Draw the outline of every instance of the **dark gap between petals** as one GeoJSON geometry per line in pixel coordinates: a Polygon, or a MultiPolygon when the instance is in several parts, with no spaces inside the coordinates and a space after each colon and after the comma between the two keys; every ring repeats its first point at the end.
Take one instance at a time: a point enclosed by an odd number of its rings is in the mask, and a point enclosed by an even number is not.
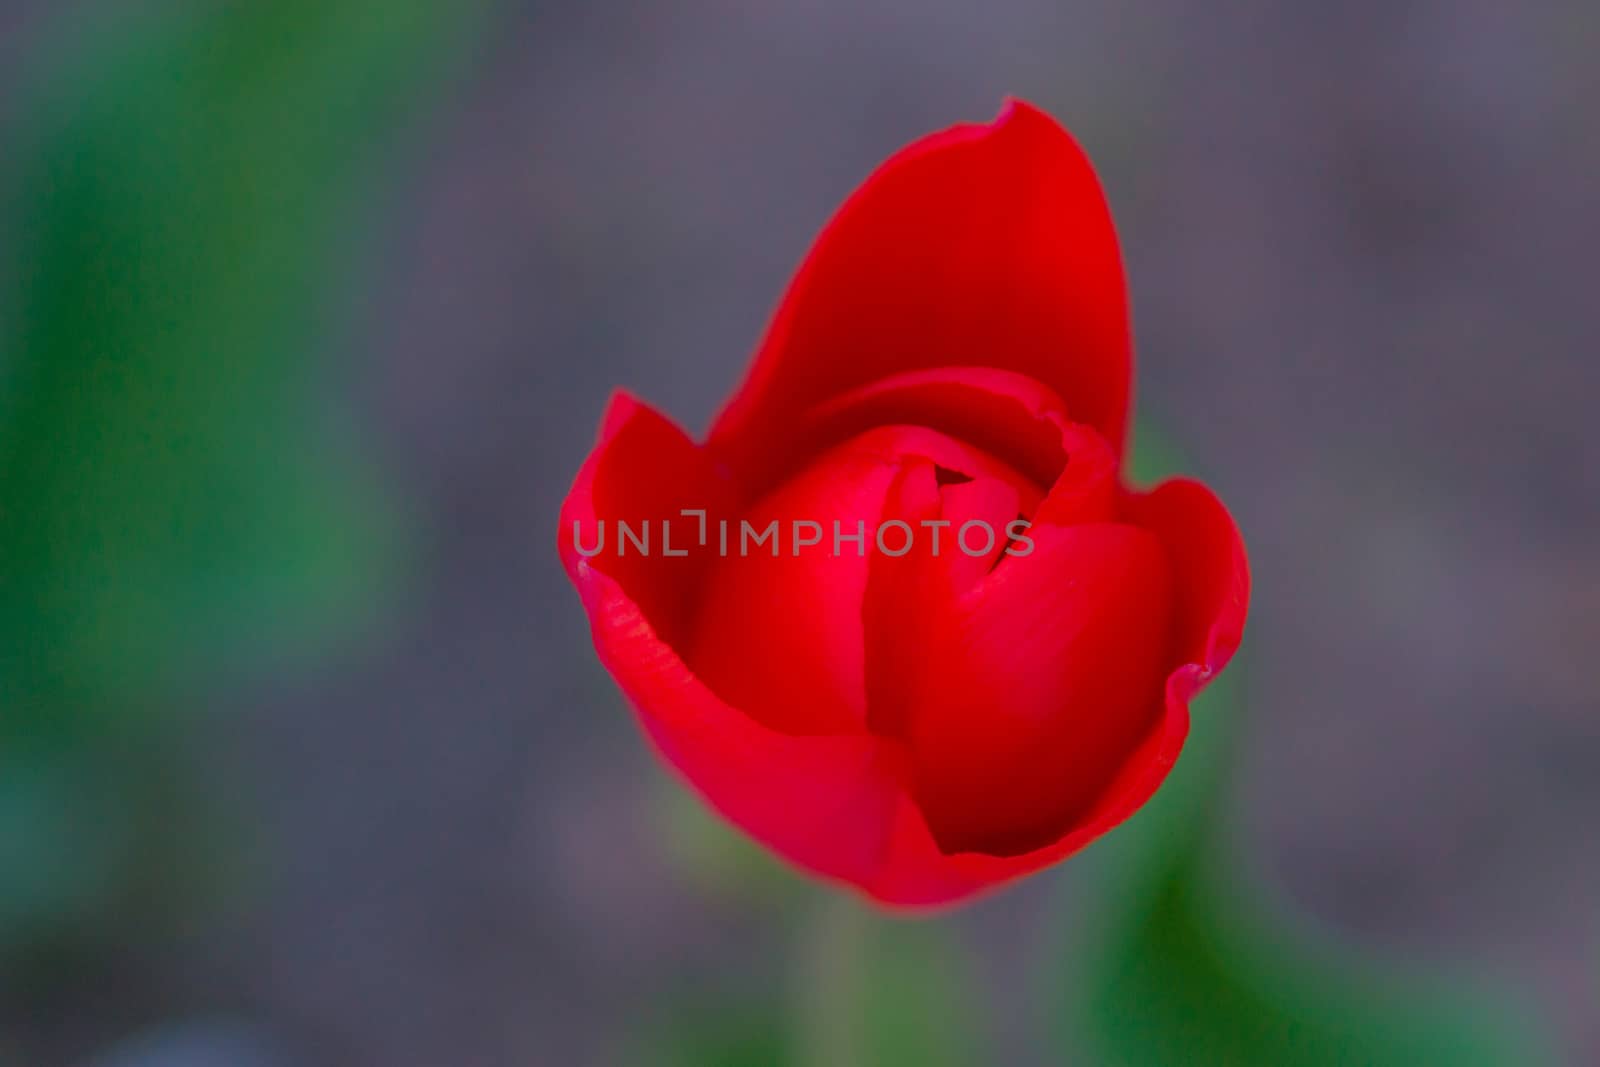
{"type": "Polygon", "coordinates": [[[971,475],[936,464],[934,468],[936,485],[940,487],[969,483],[975,480],[971,475]]]}

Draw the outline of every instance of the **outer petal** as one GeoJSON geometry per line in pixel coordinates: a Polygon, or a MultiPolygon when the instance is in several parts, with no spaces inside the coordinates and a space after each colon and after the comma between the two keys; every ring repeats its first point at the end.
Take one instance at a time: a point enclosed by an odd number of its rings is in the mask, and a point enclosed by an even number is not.
{"type": "Polygon", "coordinates": [[[902,798],[878,876],[865,889],[880,902],[919,909],[936,907],[974,896],[1063,860],[1130,817],[1149,799],[1174,765],[1189,731],[1188,702],[1226,665],[1239,643],[1247,616],[1250,579],[1243,542],[1230,515],[1210,490],[1197,482],[1176,478],[1147,493],[1129,494],[1124,502],[1126,519],[1144,527],[1167,547],[1175,597],[1174,665],[1166,677],[1163,705],[1152,728],[1079,824],[1054,843],[1019,856],[1001,857],[974,853],[944,854],[936,843],[921,812],[908,797],[902,798]]]}
{"type": "Polygon", "coordinates": [[[1012,101],[990,125],[960,125],[913,144],[887,161],[856,191],[822,232],[775,316],[747,380],[714,425],[709,444],[723,456],[757,456],[783,443],[800,411],[845,391],[895,374],[950,365],[984,366],[1028,374],[1063,397],[1073,420],[1094,426],[1120,455],[1127,417],[1131,362],[1124,279],[1116,238],[1102,190],[1082,150],[1056,122],[1028,104],[1012,101]]]}
{"type": "Polygon", "coordinates": [[[681,639],[693,618],[693,607],[709,561],[709,551],[688,542],[693,521],[680,515],[683,508],[703,508],[712,516],[730,513],[735,506],[732,485],[716,470],[709,457],[666,418],[620,391],[615,394],[602,421],[599,438],[562,506],[558,544],[563,562],[575,582],[583,566],[603,570],[640,607],[644,616],[669,640],[681,639]],[[689,551],[689,556],[669,556],[662,538],[662,522],[676,520],[680,546],[673,544],[673,552],[689,551]],[[620,531],[623,523],[649,537],[646,552],[629,545],[620,531]]]}
{"type": "Polygon", "coordinates": [[[1241,639],[1248,610],[1250,579],[1244,543],[1231,515],[1208,487],[1192,479],[1174,478],[1148,492],[1128,494],[1123,507],[1128,520],[1149,530],[1166,545],[1176,571],[1183,578],[1177,589],[1177,652],[1181,664],[1168,682],[1169,703],[1174,698],[1184,703],[1229,662],[1241,639]]]}
{"type": "Polygon", "coordinates": [[[615,582],[583,563],[577,580],[591,618],[597,652],[637,712],[641,724],[667,762],[718,812],[778,853],[812,872],[863,886],[878,876],[886,849],[891,820],[900,792],[877,741],[867,734],[797,736],[776,732],[719,699],[658,636],[615,582]]]}
{"type": "Polygon", "coordinates": [[[713,503],[720,479],[702,453],[665,419],[624,395],[617,397],[605,419],[600,442],[579,475],[563,508],[560,535],[562,558],[588,612],[598,655],[633,705],[642,725],[662,754],[715,809],[780,854],[813,872],[863,886],[879,875],[899,788],[886,768],[880,744],[867,733],[799,738],[769,729],[717,697],[689,669],[639,602],[677,591],[676,577],[665,568],[693,564],[693,560],[650,558],[662,568],[655,573],[637,563],[620,568],[603,554],[587,560],[572,546],[572,523],[614,517],[613,507],[637,513],[669,498],[674,512],[684,499],[713,503]],[[628,485],[645,495],[636,499],[625,495],[628,485]],[[596,512],[597,499],[611,505],[596,512]]]}
{"type": "Polygon", "coordinates": [[[910,638],[922,656],[916,661],[907,651],[892,658],[912,668],[885,688],[895,694],[900,735],[909,747],[911,791],[943,851],[1017,855],[1051,844],[1081,821],[1154,724],[1161,701],[1161,678],[1170,638],[1171,580],[1167,553],[1157,538],[1138,528],[1111,522],[1034,528],[1034,553],[1009,560],[955,601],[923,607],[914,618],[879,610],[878,648],[910,638]]]}

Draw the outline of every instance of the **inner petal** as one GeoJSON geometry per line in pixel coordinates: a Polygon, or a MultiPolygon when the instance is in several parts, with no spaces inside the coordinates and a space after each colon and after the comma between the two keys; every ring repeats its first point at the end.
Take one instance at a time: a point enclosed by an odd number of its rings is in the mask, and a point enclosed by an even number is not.
{"type": "MultiPolygon", "coordinates": [[[[963,519],[1002,516],[993,540],[1004,547],[1005,525],[1023,502],[1036,503],[1040,492],[1026,478],[969,445],[923,427],[883,425],[830,450],[754,504],[729,529],[726,549],[712,562],[689,656],[692,667],[721,698],[774,729],[798,735],[863,731],[867,715],[865,641],[862,614],[871,562],[884,549],[894,553],[929,543],[935,531],[916,523],[884,528],[898,513],[885,507],[891,488],[910,466],[924,471],[929,489],[958,501],[951,513],[963,519]],[[935,465],[949,472],[947,486],[935,486],[935,465]]],[[[971,564],[975,579],[988,566],[989,554],[974,559],[961,551],[958,526],[939,530],[942,551],[971,564]]],[[[967,543],[975,550],[989,541],[980,528],[968,532],[967,543]]]]}

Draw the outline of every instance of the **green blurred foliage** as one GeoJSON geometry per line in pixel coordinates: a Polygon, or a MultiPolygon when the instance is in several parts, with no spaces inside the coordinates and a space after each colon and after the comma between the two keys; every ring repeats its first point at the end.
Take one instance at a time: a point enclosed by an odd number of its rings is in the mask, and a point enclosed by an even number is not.
{"type": "MultiPolygon", "coordinates": [[[[1240,666],[1236,661],[1193,705],[1192,734],[1170,778],[1147,807],[1095,849],[1097,881],[1081,919],[1086,945],[1065,961],[1065,1010],[1057,1018],[1065,1062],[1110,1067],[1411,1067],[1436,1064],[1454,1067],[1533,1067],[1554,1057],[1506,999],[1388,970],[1317,934],[1285,913],[1246,874],[1223,812],[1232,754],[1241,725],[1240,666]]],[[[1182,468],[1169,449],[1142,427],[1133,463],[1134,480],[1145,485],[1182,468]]]]}
{"type": "Polygon", "coordinates": [[[36,94],[11,202],[18,295],[6,346],[0,446],[0,622],[6,749],[168,683],[211,655],[315,639],[362,601],[384,561],[374,493],[315,401],[328,382],[317,373],[335,313],[345,310],[352,238],[360,236],[371,164],[438,65],[441,33],[461,20],[452,4],[333,5],[302,0],[136,19],[104,30],[36,94]]]}
{"type": "Polygon", "coordinates": [[[390,511],[325,401],[336,381],[322,363],[348,317],[382,157],[425,101],[484,5],[398,0],[379,5],[283,0],[111,14],[46,50],[7,160],[5,298],[0,343],[0,945],[83,930],[114,913],[113,898],[170,903],[179,839],[204,828],[174,795],[184,713],[219,668],[267,669],[317,647],[370,609],[397,559],[390,511]]]}

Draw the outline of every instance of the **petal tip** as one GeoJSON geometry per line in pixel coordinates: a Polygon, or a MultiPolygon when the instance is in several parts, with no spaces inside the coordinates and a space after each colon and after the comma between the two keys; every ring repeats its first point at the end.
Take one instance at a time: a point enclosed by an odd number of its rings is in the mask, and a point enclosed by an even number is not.
{"type": "Polygon", "coordinates": [[[603,443],[617,434],[626,423],[639,413],[643,406],[642,402],[625,388],[617,387],[612,390],[607,400],[599,425],[597,440],[603,443]]]}

